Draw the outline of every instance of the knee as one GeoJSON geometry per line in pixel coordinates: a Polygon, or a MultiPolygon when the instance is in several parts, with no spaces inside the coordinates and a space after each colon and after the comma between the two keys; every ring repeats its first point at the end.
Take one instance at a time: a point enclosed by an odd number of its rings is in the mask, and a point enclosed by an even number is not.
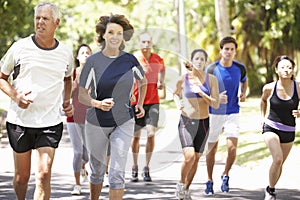
{"type": "Polygon", "coordinates": [[[185,159],[185,163],[189,164],[193,164],[196,160],[196,156],[191,154],[190,154],[186,156],[185,159]]]}
{"type": "Polygon", "coordinates": [[[37,172],[36,176],[36,180],[37,179],[39,183],[44,184],[49,182],[51,178],[51,171],[49,170],[44,170],[46,171],[41,171],[37,172]]]}
{"type": "Polygon", "coordinates": [[[236,146],[232,146],[228,148],[228,154],[233,155],[231,156],[235,156],[237,151],[237,147],[236,146]]]}
{"type": "Polygon", "coordinates": [[[140,137],[136,136],[134,136],[132,140],[132,143],[136,145],[138,145],[140,140],[140,137]]]}
{"type": "Polygon", "coordinates": [[[277,166],[281,166],[283,164],[283,160],[282,156],[275,156],[277,157],[273,158],[273,164],[277,166]]]}
{"type": "Polygon", "coordinates": [[[151,135],[151,134],[147,136],[147,143],[152,144],[156,143],[155,142],[155,138],[154,135],[151,135]]]}
{"type": "Polygon", "coordinates": [[[26,174],[28,173],[24,174],[15,174],[14,181],[14,182],[19,185],[24,185],[28,183],[30,178],[30,173],[26,174]]]}

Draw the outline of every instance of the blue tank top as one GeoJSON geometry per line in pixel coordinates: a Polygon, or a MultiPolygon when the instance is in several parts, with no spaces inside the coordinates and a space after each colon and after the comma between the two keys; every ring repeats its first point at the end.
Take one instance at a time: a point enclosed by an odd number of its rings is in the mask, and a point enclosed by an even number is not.
{"type": "MultiPolygon", "coordinates": [[[[184,96],[187,98],[203,98],[197,93],[195,93],[191,91],[191,83],[190,83],[188,78],[188,74],[186,74],[185,79],[184,89],[183,93],[184,91],[184,96]]],[[[209,76],[207,73],[206,77],[205,82],[202,84],[197,85],[203,92],[209,96],[210,96],[209,80],[209,76]]]]}

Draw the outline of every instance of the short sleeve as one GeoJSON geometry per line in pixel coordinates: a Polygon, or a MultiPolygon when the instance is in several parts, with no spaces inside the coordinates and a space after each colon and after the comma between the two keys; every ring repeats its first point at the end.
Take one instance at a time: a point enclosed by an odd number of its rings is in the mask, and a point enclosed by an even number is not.
{"type": "Polygon", "coordinates": [[[67,70],[65,76],[66,77],[70,77],[72,75],[74,67],[74,60],[73,55],[71,51],[69,51],[68,58],[68,63],[67,70]]]}
{"type": "Polygon", "coordinates": [[[133,65],[132,69],[134,74],[134,77],[138,80],[144,79],[143,78],[145,74],[145,72],[143,68],[136,58],[136,57],[132,55],[132,59],[133,65]]]}
{"type": "Polygon", "coordinates": [[[165,70],[165,68],[164,59],[160,57],[160,72],[164,72],[165,70]]]}
{"type": "Polygon", "coordinates": [[[0,64],[1,72],[6,75],[10,75],[11,74],[13,70],[15,65],[16,65],[16,59],[14,58],[15,52],[17,48],[17,43],[14,43],[8,50],[4,56],[2,58],[0,62],[0,64]]]}
{"type": "Polygon", "coordinates": [[[79,86],[84,88],[87,89],[88,89],[92,81],[95,77],[92,70],[90,59],[88,58],[81,72],[80,77],[79,86]]]}

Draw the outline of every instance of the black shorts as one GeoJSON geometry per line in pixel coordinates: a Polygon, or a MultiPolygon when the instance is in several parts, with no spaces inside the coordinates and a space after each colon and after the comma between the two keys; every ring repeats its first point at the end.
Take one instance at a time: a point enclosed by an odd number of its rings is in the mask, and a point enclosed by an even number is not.
{"type": "Polygon", "coordinates": [[[295,139],[295,132],[291,132],[283,131],[276,129],[273,128],[266,124],[264,124],[263,127],[263,131],[262,133],[268,132],[272,132],[278,135],[280,140],[280,143],[289,143],[294,141],[295,139]]]}
{"type": "MultiPolygon", "coordinates": [[[[158,127],[159,113],[159,104],[149,104],[147,105],[143,105],[144,111],[145,109],[145,113],[144,117],[140,118],[136,118],[136,115],[134,115],[135,119],[135,128],[134,130],[135,132],[141,129],[147,125],[151,125],[155,127],[158,127]]],[[[135,106],[133,106],[133,110],[135,110],[135,106]]]]}
{"type": "Polygon", "coordinates": [[[50,147],[57,148],[62,136],[63,128],[63,123],[54,126],[42,128],[33,128],[25,127],[6,122],[6,125],[8,134],[9,142],[11,146],[15,152],[20,153],[26,152],[32,149],[35,149],[41,147],[50,147]]]}
{"type": "Polygon", "coordinates": [[[189,147],[194,147],[196,153],[203,153],[205,148],[206,143],[209,133],[209,118],[203,119],[191,119],[182,115],[181,114],[178,128],[179,132],[179,136],[182,148],[189,147]]]}

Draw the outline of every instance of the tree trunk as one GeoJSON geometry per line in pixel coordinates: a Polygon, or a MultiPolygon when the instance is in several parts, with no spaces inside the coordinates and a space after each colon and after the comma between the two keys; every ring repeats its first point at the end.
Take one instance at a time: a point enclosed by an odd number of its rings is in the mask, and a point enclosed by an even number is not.
{"type": "Polygon", "coordinates": [[[230,36],[231,34],[229,14],[228,8],[227,3],[226,5],[227,0],[215,0],[215,18],[217,26],[218,32],[219,37],[222,38],[226,36],[230,36]]]}

